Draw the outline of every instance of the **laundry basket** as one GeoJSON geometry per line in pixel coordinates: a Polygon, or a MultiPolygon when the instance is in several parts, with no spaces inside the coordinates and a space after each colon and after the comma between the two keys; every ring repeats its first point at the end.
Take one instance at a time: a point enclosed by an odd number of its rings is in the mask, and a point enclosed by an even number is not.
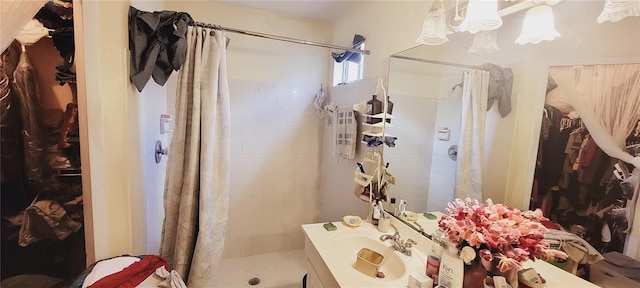
{"type": "Polygon", "coordinates": [[[373,277],[377,277],[378,270],[384,259],[384,256],[374,251],[367,248],[362,248],[357,255],[357,259],[355,265],[355,269],[369,276],[373,277]]]}

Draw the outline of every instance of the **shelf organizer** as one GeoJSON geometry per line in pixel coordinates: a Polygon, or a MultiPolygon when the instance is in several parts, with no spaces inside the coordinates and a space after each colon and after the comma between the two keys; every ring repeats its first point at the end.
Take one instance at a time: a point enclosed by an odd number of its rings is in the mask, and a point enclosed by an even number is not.
{"type": "MultiPolygon", "coordinates": [[[[368,123],[364,122],[360,123],[364,126],[369,128],[367,130],[360,132],[364,135],[373,136],[386,137],[384,136],[391,137],[395,137],[385,133],[384,130],[387,127],[393,127],[392,123],[387,123],[385,119],[393,119],[393,115],[386,113],[380,113],[373,115],[363,114],[363,118],[367,117],[372,118],[376,118],[383,119],[383,121],[373,124],[368,123]]],[[[366,142],[362,141],[361,142],[366,144],[366,142]]]]}
{"type": "MultiPolygon", "coordinates": [[[[374,194],[379,194],[378,188],[381,182],[383,173],[382,156],[377,152],[369,152],[363,159],[363,168],[364,172],[359,169],[361,168],[356,168],[354,172],[354,180],[357,185],[354,192],[358,198],[366,202],[372,203],[374,199],[374,194]],[[368,194],[364,193],[368,190],[368,194]]],[[[376,199],[380,195],[375,195],[376,199]]]]}
{"type": "MultiPolygon", "coordinates": [[[[388,194],[388,189],[383,189],[389,184],[395,185],[395,176],[387,170],[387,165],[383,164],[382,155],[378,152],[373,151],[368,153],[363,159],[363,163],[366,167],[364,172],[357,168],[354,173],[354,180],[357,184],[355,194],[363,201],[373,202],[373,197],[383,197],[382,193],[385,190],[387,191],[386,198],[391,198],[388,194]],[[363,195],[368,187],[369,195],[363,195]],[[368,196],[368,200],[363,198],[368,196]]],[[[361,123],[365,130],[360,133],[364,135],[378,137],[395,137],[386,133],[386,127],[394,127],[391,123],[387,122],[387,119],[394,119],[392,115],[386,112],[388,109],[388,100],[386,95],[386,91],[382,83],[384,79],[380,77],[376,91],[376,95],[382,94],[383,110],[385,112],[372,115],[363,113],[365,103],[360,103],[353,105],[353,110],[358,111],[362,114],[362,119],[373,118],[381,119],[381,121],[376,123],[367,123],[366,120],[361,123]]],[[[361,142],[366,144],[365,140],[361,142]]]]}
{"type": "MultiPolygon", "coordinates": [[[[362,122],[363,127],[367,127],[367,130],[360,132],[364,135],[379,137],[394,137],[393,135],[387,134],[385,130],[388,126],[390,129],[394,125],[388,122],[387,123],[387,119],[394,119],[393,115],[385,112],[388,110],[388,100],[385,89],[383,83],[384,78],[379,78],[378,84],[376,90],[376,94],[382,94],[383,112],[373,115],[363,113],[362,104],[355,104],[353,108],[355,110],[361,112],[363,119],[374,118],[381,119],[381,121],[377,123],[372,124],[365,121],[362,122]]],[[[361,142],[366,144],[366,142],[362,141],[361,142]]],[[[366,102],[364,105],[366,106],[366,102]]]]}

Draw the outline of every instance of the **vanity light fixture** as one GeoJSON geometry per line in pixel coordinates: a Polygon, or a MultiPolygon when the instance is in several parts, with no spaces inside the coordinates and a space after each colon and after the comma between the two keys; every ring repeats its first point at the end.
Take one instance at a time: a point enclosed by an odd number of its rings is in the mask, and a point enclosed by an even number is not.
{"type": "MultiPolygon", "coordinates": [[[[545,41],[550,41],[561,36],[555,27],[554,18],[552,7],[564,0],[504,0],[514,3],[498,10],[503,4],[498,5],[498,0],[456,0],[455,15],[448,18],[442,8],[442,0],[435,0],[434,5],[425,19],[422,33],[416,42],[427,45],[441,45],[448,41],[447,35],[456,32],[469,32],[474,34],[474,41],[468,52],[473,53],[492,53],[499,50],[495,40],[497,35],[496,31],[502,24],[502,17],[526,10],[520,34],[514,42],[521,45],[529,43],[535,44],[545,41]],[[463,21],[457,26],[453,26],[450,20],[463,21]]],[[[596,21],[602,23],[607,21],[616,22],[630,16],[640,16],[640,0],[605,0],[604,9],[596,21]]]]}
{"type": "Polygon", "coordinates": [[[440,45],[446,43],[448,40],[446,26],[446,17],[444,13],[444,9],[441,0],[437,0],[433,5],[430,11],[424,19],[422,31],[416,42],[421,44],[430,45],[440,45]]]}
{"type": "Polygon", "coordinates": [[[529,43],[537,44],[542,41],[550,41],[561,36],[555,28],[553,12],[551,6],[544,4],[530,8],[527,12],[524,19],[520,36],[515,41],[515,43],[522,45],[529,43]]]}
{"type": "Polygon", "coordinates": [[[492,30],[488,31],[480,31],[474,35],[474,37],[472,45],[468,51],[470,53],[485,54],[483,53],[490,54],[499,51],[499,48],[497,44],[497,30],[492,30]]]}
{"type": "Polygon", "coordinates": [[[617,22],[627,17],[632,16],[640,16],[640,1],[636,0],[606,0],[604,8],[602,12],[597,19],[597,23],[603,23],[607,21],[613,22],[617,22]]]}
{"type": "Polygon", "coordinates": [[[458,30],[464,32],[468,32],[475,34],[480,31],[488,31],[497,29],[502,26],[503,22],[498,13],[498,7],[497,0],[469,0],[465,18],[462,23],[458,26],[458,30]]]}

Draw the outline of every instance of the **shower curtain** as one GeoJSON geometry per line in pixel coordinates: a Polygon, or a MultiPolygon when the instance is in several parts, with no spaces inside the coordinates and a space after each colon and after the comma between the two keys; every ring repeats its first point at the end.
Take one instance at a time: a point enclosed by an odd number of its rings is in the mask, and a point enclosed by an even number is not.
{"type": "Polygon", "coordinates": [[[176,123],[169,150],[164,196],[165,216],[160,253],[183,278],[190,288],[211,287],[221,263],[228,218],[229,190],[229,165],[230,143],[229,132],[230,106],[226,66],[226,38],[223,32],[200,27],[189,27],[187,33],[187,54],[185,62],[179,73],[176,106],[176,123]]]}
{"type": "Polygon", "coordinates": [[[490,72],[483,70],[467,70],[463,74],[462,108],[460,137],[458,147],[456,178],[456,187],[455,189],[456,197],[463,199],[467,197],[472,198],[476,198],[482,202],[483,196],[482,190],[483,186],[485,120],[486,116],[490,72]]]}

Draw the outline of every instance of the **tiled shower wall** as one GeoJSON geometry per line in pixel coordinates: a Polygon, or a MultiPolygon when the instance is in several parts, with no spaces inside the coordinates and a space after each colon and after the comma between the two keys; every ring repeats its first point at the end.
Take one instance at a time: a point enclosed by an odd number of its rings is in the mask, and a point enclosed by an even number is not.
{"type": "MultiPolygon", "coordinates": [[[[431,175],[432,167],[433,150],[436,116],[438,109],[436,100],[424,96],[425,92],[417,95],[402,95],[394,94],[391,99],[394,104],[393,116],[397,117],[390,122],[395,126],[387,129],[388,133],[398,138],[396,142],[396,147],[384,147],[384,153],[385,161],[389,162],[389,169],[396,177],[396,184],[390,187],[391,197],[407,201],[407,210],[419,212],[427,212],[428,197],[431,191],[431,175]]],[[[438,186],[434,186],[433,190],[438,192],[438,186]]]]}
{"type": "Polygon", "coordinates": [[[225,245],[224,258],[230,258],[297,249],[302,249],[304,242],[303,233],[299,225],[315,222],[318,217],[320,195],[318,187],[320,171],[320,120],[315,116],[312,104],[319,87],[305,87],[290,83],[260,82],[238,79],[229,79],[231,103],[231,171],[229,220],[225,245]]]}

